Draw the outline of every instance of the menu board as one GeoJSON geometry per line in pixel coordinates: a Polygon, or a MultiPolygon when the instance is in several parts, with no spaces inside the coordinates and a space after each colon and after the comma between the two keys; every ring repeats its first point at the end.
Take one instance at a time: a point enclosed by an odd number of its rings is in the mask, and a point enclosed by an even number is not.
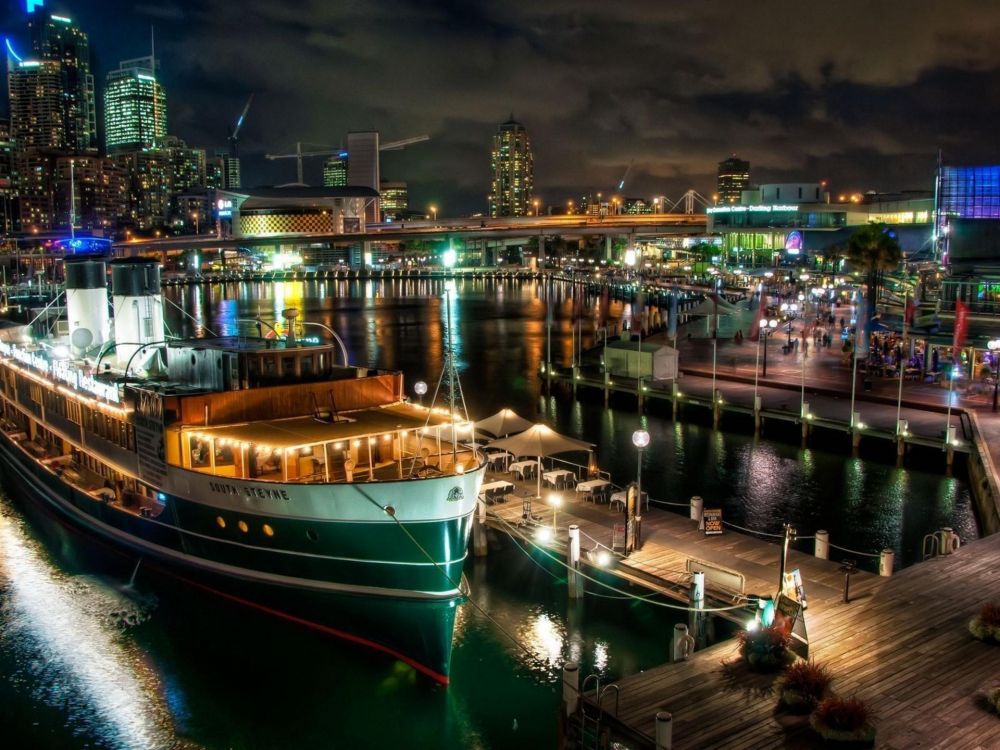
{"type": "Polygon", "coordinates": [[[720,507],[716,509],[706,509],[703,511],[704,529],[705,535],[721,535],[723,532],[722,511],[720,507]]]}

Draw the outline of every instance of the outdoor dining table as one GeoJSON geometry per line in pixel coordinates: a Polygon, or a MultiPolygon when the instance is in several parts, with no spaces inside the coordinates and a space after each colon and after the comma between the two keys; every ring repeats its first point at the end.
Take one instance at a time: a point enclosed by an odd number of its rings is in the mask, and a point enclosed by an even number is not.
{"type": "MultiPolygon", "coordinates": [[[[624,490],[613,493],[610,497],[610,505],[612,508],[619,503],[624,511],[627,498],[627,492],[624,490]]],[[[645,506],[648,511],[649,505],[649,497],[647,492],[643,491],[641,500],[645,500],[645,506]]]]}
{"type": "Polygon", "coordinates": [[[506,465],[506,462],[512,458],[512,456],[509,452],[497,450],[490,450],[488,449],[483,452],[489,464],[494,467],[498,464],[502,465],[506,465]]]}
{"type": "Polygon", "coordinates": [[[611,485],[609,481],[601,479],[585,480],[577,484],[576,489],[576,493],[584,493],[587,498],[592,497],[594,490],[611,485]]]}
{"type": "Polygon", "coordinates": [[[513,491],[515,487],[513,483],[503,480],[498,480],[492,482],[484,483],[480,489],[480,495],[487,499],[490,492],[497,491],[513,491]]]}
{"type": "Polygon", "coordinates": [[[560,481],[566,478],[572,477],[573,473],[571,471],[564,469],[555,469],[543,473],[543,480],[554,486],[558,485],[560,481]]]}
{"type": "Polygon", "coordinates": [[[529,461],[519,461],[511,463],[508,468],[510,473],[516,473],[521,479],[525,479],[525,469],[534,469],[537,465],[536,461],[531,460],[529,461]]]}

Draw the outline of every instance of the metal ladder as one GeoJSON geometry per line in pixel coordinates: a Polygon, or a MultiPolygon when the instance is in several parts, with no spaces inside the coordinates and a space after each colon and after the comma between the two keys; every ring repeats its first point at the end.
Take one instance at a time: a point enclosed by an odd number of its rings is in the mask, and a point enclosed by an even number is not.
{"type": "MultiPolygon", "coordinates": [[[[603,705],[606,696],[612,691],[614,696],[614,710],[613,715],[617,717],[620,700],[620,687],[616,684],[606,685],[602,690],[598,674],[591,674],[584,680],[581,690],[581,696],[587,692],[589,684],[593,681],[594,691],[597,695],[597,708],[595,713],[588,713],[587,702],[581,699],[580,706],[579,729],[579,750],[599,750],[601,741],[601,720],[604,712],[603,705]]],[[[595,711],[592,707],[591,712],[595,711]]]]}

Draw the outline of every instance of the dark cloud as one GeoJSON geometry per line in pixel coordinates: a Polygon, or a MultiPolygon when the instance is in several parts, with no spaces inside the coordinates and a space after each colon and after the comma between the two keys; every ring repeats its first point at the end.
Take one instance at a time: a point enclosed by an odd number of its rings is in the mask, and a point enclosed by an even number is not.
{"type": "MultiPolygon", "coordinates": [[[[242,145],[250,180],[284,182],[295,174],[292,162],[265,162],[263,153],[290,149],[296,140],[339,145],[347,130],[377,127],[387,139],[427,133],[432,141],[383,157],[384,175],[409,180],[415,206],[437,201],[448,212],[482,211],[488,186],[489,146],[495,126],[512,112],[529,127],[536,150],[536,187],[545,200],[558,204],[585,190],[611,190],[632,161],[627,194],[678,196],[690,186],[711,193],[715,163],[733,151],[752,160],[755,180],[827,178],[839,190],[928,187],[937,148],[956,161],[1000,160],[994,126],[1000,114],[1000,6],[991,0],[954,0],[945,7],[937,0],[843,0],[837,4],[779,0],[764,3],[573,0],[452,0],[430,3],[423,0],[209,0],[161,4],[67,0],[89,31],[103,70],[145,50],[150,20],[155,20],[164,81],[168,88],[171,130],[197,145],[220,145],[250,92],[257,93],[242,145]]],[[[309,178],[318,181],[320,164],[310,165],[309,178]]]]}

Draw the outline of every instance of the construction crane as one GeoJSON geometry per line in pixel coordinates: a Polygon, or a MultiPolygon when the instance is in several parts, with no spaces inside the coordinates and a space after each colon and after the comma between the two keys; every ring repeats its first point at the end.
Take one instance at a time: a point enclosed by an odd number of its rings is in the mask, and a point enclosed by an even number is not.
{"type": "Polygon", "coordinates": [[[238,137],[244,123],[247,114],[254,98],[254,94],[252,92],[247,101],[228,138],[230,151],[230,155],[234,157],[238,156],[238,137]]]}
{"type": "MultiPolygon", "coordinates": [[[[297,162],[297,180],[298,184],[304,184],[303,165],[303,158],[337,156],[343,158],[348,157],[348,152],[342,148],[338,148],[325,144],[319,144],[304,142],[296,142],[296,149],[293,153],[275,154],[266,154],[265,159],[272,160],[294,158],[297,162]],[[318,147],[320,150],[303,150],[303,146],[310,147],[318,147]]],[[[428,134],[380,144],[379,152],[401,150],[407,146],[430,140],[428,134]]]]}

